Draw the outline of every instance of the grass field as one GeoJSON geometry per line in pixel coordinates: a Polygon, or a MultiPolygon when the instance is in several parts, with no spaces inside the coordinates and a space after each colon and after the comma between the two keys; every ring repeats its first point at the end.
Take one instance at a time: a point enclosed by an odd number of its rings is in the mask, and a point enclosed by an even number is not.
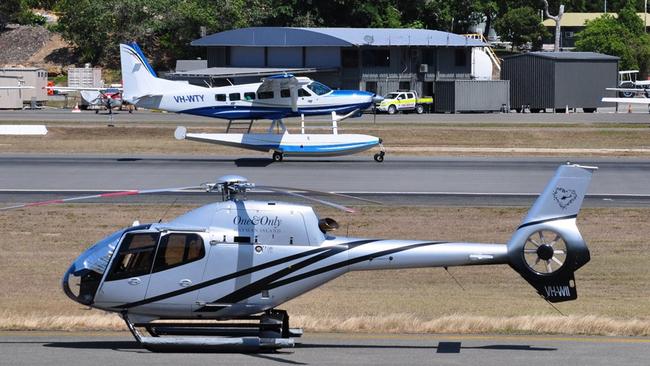
{"type": "MultiPolygon", "coordinates": [[[[422,155],[510,155],[514,152],[521,155],[552,156],[650,156],[650,128],[641,124],[511,124],[417,124],[409,125],[384,123],[375,125],[367,123],[349,124],[342,132],[369,134],[384,138],[386,150],[389,154],[422,155]]],[[[113,127],[95,123],[69,124],[55,123],[48,126],[49,132],[46,136],[0,136],[0,152],[60,153],[158,154],[235,155],[252,155],[269,156],[265,154],[209,144],[186,141],[178,141],[173,138],[174,126],[153,123],[139,124],[117,124],[113,127]]],[[[224,122],[214,122],[211,128],[201,127],[190,128],[190,132],[225,132],[224,122]]],[[[299,133],[297,122],[287,122],[292,133],[299,133]]],[[[264,131],[265,124],[259,124],[255,131],[264,131]]]]}
{"type": "MultiPolygon", "coordinates": [[[[308,331],[456,332],[498,332],[650,335],[650,287],[646,284],[650,274],[647,257],[650,247],[650,227],[646,224],[650,208],[589,208],[582,211],[578,224],[591,250],[592,261],[576,273],[579,300],[556,305],[567,317],[560,315],[536,294],[519,275],[506,266],[460,267],[449,269],[462,287],[440,268],[350,273],[282,306],[292,315],[292,325],[305,326],[308,331]]],[[[80,252],[97,240],[137,219],[143,222],[157,221],[168,206],[150,204],[138,205],[81,204],[43,207],[5,212],[0,217],[0,279],[0,329],[123,329],[118,316],[87,309],[67,299],[60,289],[60,277],[80,252]]],[[[363,207],[359,214],[347,215],[320,207],[321,216],[334,216],[341,224],[340,234],[360,237],[451,240],[486,242],[506,242],[526,211],[520,208],[425,207],[391,207],[363,207]]],[[[191,207],[177,205],[170,208],[166,220],[185,211],[191,207]]]]}

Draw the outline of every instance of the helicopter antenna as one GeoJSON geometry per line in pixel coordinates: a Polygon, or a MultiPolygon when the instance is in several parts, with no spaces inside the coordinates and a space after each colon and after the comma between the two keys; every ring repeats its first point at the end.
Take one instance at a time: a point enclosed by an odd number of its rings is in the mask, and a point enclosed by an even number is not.
{"type": "Polygon", "coordinates": [[[178,198],[179,197],[176,197],[173,202],[169,205],[164,213],[163,213],[158,221],[158,223],[161,223],[163,219],[167,214],[173,205],[177,202],[178,198]]]}
{"type": "Polygon", "coordinates": [[[464,287],[461,284],[451,273],[448,269],[447,265],[446,267],[445,265],[443,268],[456,283],[461,289],[463,291],[465,291],[464,287]]]}
{"type": "Polygon", "coordinates": [[[561,315],[565,317],[567,316],[567,315],[563,313],[547,299],[544,299],[551,307],[561,315]]]}

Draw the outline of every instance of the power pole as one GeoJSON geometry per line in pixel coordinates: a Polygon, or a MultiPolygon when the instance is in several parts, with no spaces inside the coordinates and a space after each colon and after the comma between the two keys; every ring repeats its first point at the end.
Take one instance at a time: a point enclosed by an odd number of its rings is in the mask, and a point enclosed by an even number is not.
{"type": "Polygon", "coordinates": [[[555,21],[556,25],[555,30],[555,37],[554,52],[560,52],[560,46],[561,26],[561,19],[564,13],[564,5],[560,5],[558,15],[554,16],[550,15],[548,8],[548,1],[544,0],[545,11],[546,17],[551,19],[555,21]]]}

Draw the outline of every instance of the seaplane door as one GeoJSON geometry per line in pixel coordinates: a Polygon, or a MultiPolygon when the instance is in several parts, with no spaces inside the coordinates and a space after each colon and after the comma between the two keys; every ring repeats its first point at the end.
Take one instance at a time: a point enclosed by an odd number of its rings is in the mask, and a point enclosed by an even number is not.
{"type": "Polygon", "coordinates": [[[198,290],[192,291],[192,287],[201,282],[207,261],[206,250],[206,244],[200,234],[191,232],[171,232],[163,235],[160,239],[160,243],[155,258],[149,285],[146,295],[147,298],[162,296],[163,298],[149,305],[163,312],[169,311],[174,313],[183,312],[190,313],[192,307],[196,302],[198,290]],[[176,293],[176,296],[166,296],[176,293]]]}

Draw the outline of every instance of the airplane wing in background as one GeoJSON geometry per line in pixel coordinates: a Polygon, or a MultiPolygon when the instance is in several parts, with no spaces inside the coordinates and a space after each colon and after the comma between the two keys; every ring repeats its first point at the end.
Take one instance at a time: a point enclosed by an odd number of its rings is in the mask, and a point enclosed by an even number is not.
{"type": "Polygon", "coordinates": [[[28,89],[34,89],[34,87],[32,86],[0,86],[0,90],[11,90],[28,89]]]}

